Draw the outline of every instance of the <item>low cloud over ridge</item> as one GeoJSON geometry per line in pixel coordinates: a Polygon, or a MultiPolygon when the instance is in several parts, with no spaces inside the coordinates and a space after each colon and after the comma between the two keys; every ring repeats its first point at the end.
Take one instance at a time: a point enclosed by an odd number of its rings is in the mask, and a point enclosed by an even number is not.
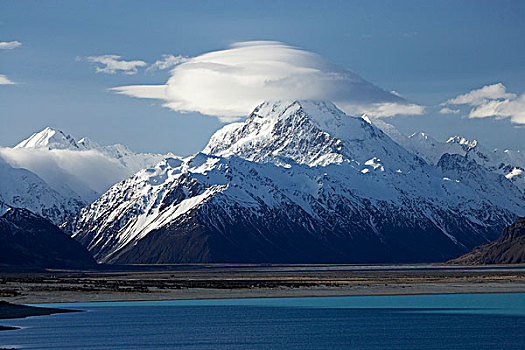
{"type": "Polygon", "coordinates": [[[364,113],[377,117],[392,116],[398,114],[423,114],[423,107],[409,103],[400,96],[384,90],[365,80],[356,74],[329,63],[319,55],[277,42],[263,41],[237,43],[225,50],[211,52],[198,56],[178,61],[171,71],[171,76],[165,85],[135,85],[118,87],[111,89],[119,93],[139,98],[151,98],[165,101],[164,106],[179,112],[199,112],[206,115],[217,116],[224,121],[231,121],[247,115],[255,106],[265,100],[290,99],[311,99],[332,101],[349,114],[355,115],[364,113]]]}

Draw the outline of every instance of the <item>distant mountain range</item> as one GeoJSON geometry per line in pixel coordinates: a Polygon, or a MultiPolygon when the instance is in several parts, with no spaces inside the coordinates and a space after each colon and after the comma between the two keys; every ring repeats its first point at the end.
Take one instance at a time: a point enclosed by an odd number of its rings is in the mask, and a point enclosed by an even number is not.
{"type": "MultiPolygon", "coordinates": [[[[73,244],[60,235],[57,225],[79,242],[101,263],[248,262],[327,263],[369,263],[445,261],[470,251],[473,247],[495,240],[503,228],[525,213],[525,159],[520,151],[488,150],[478,143],[455,136],[442,143],[421,132],[407,137],[385,121],[345,115],[329,101],[277,101],[261,103],[243,122],[226,125],[214,134],[202,152],[183,159],[172,154],[135,153],[122,145],[102,146],[87,138],[76,140],[60,130],[46,128],[11,148],[0,148],[0,211],[0,242],[14,251],[4,256],[24,257],[36,264],[54,265],[41,254],[47,244],[54,253],[62,243],[66,252],[76,252],[73,244]],[[20,248],[19,239],[37,250],[31,260],[28,248],[20,248]]],[[[63,261],[72,266],[68,256],[63,261]]]]}
{"type": "Polygon", "coordinates": [[[86,137],[78,141],[61,131],[48,127],[21,142],[13,148],[0,148],[0,200],[12,206],[26,208],[60,225],[69,218],[76,215],[82,207],[95,200],[110,187],[141,169],[155,164],[169,155],[144,153],[135,153],[122,145],[101,146],[86,137]]]}
{"type": "Polygon", "coordinates": [[[441,142],[422,132],[416,133],[408,137],[399,132],[395,127],[381,120],[376,119],[372,121],[393,139],[408,150],[418,155],[423,158],[430,164],[436,164],[444,153],[454,154],[458,154],[483,166],[495,173],[503,175],[523,191],[525,191],[525,154],[521,151],[503,150],[495,149],[491,150],[483,146],[476,140],[469,140],[463,137],[459,136],[450,137],[446,142],[441,142]]]}
{"type": "Polygon", "coordinates": [[[444,261],[469,251],[473,247],[496,238],[500,230],[525,212],[525,198],[520,182],[523,166],[519,157],[505,157],[506,152],[485,154],[478,145],[460,139],[445,143],[414,137],[396,142],[367,118],[347,116],[329,102],[305,101],[263,102],[244,122],[227,125],[216,133],[202,152],[184,159],[171,157],[113,186],[92,204],[84,208],[68,229],[100,262],[123,263],[214,262],[341,262],[351,263],[444,261]]]}

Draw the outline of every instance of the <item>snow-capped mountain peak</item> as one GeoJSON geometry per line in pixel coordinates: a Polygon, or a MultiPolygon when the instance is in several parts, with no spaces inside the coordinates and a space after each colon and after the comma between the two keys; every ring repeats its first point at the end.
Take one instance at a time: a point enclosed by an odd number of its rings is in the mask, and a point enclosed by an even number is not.
{"type": "Polygon", "coordinates": [[[50,187],[47,183],[34,173],[26,169],[12,167],[0,157],[0,216],[7,206],[25,208],[48,219],[57,225],[61,224],[68,219],[73,216],[86,204],[72,191],[60,193],[50,187]]]}
{"type": "Polygon", "coordinates": [[[467,152],[474,148],[478,146],[478,141],[476,140],[472,140],[472,141],[460,136],[453,136],[455,137],[450,137],[446,142],[446,143],[451,144],[457,144],[461,146],[465,152],[467,152]]]}
{"type": "Polygon", "coordinates": [[[99,144],[87,137],[84,137],[77,141],[78,146],[82,149],[88,150],[93,149],[95,149],[101,147],[99,144]]]}
{"type": "Polygon", "coordinates": [[[414,133],[408,137],[411,139],[415,139],[414,140],[418,139],[428,141],[433,142],[435,139],[431,137],[431,136],[424,132],[416,132],[418,133],[414,133]]]}
{"type": "Polygon", "coordinates": [[[244,122],[227,125],[213,135],[203,153],[221,156],[234,155],[251,161],[266,162],[287,166],[296,163],[311,166],[326,166],[333,164],[349,163],[361,168],[365,162],[373,158],[387,159],[385,167],[391,171],[411,168],[420,161],[393,141],[380,130],[362,117],[349,116],[340,110],[331,102],[295,100],[296,101],[284,101],[264,102],[256,108],[244,122]]]}
{"type": "Polygon", "coordinates": [[[59,149],[63,149],[78,150],[79,148],[78,144],[71,136],[66,134],[60,130],[49,127],[47,127],[39,132],[35,133],[31,136],[25,140],[16,145],[15,148],[48,149],[46,150],[59,149]]]}

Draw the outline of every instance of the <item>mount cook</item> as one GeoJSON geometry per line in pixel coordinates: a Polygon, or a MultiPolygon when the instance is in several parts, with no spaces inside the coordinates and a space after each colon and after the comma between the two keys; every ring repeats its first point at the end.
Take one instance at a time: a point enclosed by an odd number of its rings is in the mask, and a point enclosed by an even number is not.
{"type": "Polygon", "coordinates": [[[473,247],[496,238],[501,229],[525,212],[524,192],[506,177],[461,154],[442,154],[434,165],[394,141],[365,117],[348,117],[331,103],[316,101],[281,101],[264,103],[257,107],[244,122],[227,125],[216,133],[202,152],[184,159],[168,157],[156,165],[114,185],[92,204],[82,209],[76,219],[68,224],[69,232],[90,251],[99,262],[112,263],[238,262],[355,263],[444,261],[469,251],[473,247]]]}

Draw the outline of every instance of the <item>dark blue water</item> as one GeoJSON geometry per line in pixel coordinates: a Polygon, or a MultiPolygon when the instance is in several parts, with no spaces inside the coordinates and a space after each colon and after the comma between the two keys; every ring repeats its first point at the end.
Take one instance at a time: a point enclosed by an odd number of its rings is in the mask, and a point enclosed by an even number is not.
{"type": "Polygon", "coordinates": [[[176,348],[199,349],[430,349],[525,349],[525,293],[502,294],[349,297],[256,299],[148,302],[57,304],[51,306],[84,310],[87,312],[63,314],[17,320],[2,320],[0,324],[24,327],[20,330],[0,332],[0,347],[8,345],[25,348],[52,349],[165,349],[176,348]]]}

